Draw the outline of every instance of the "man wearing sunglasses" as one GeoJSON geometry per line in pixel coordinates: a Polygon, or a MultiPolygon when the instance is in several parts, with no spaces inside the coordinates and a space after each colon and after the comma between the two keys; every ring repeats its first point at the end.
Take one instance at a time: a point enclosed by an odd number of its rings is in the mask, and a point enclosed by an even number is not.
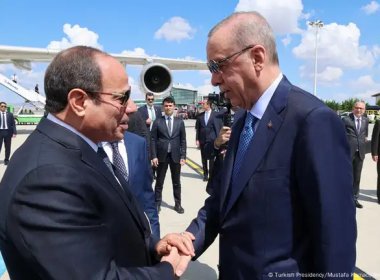
{"type": "Polygon", "coordinates": [[[128,114],[133,110],[129,107],[134,104],[129,100],[130,88],[128,77],[123,66],[114,58],[107,54],[91,47],[78,46],[63,51],[56,55],[46,71],[44,84],[46,97],[46,108],[48,115],[38,125],[36,129],[14,154],[6,171],[0,186],[0,248],[11,279],[170,279],[175,279],[174,271],[177,267],[181,259],[175,246],[189,254],[193,254],[191,241],[187,237],[177,234],[167,235],[164,240],[158,242],[151,234],[148,221],[133,195],[128,182],[114,165],[104,157],[104,151],[99,145],[101,141],[114,142],[122,139],[127,128],[128,114]]]}
{"type": "Polygon", "coordinates": [[[16,125],[15,121],[14,116],[12,113],[7,111],[7,104],[4,102],[0,102],[0,115],[1,119],[0,124],[0,152],[1,150],[3,142],[4,144],[5,150],[4,165],[8,165],[11,151],[11,147],[12,137],[15,137],[17,133],[16,129],[16,125]]]}
{"type": "Polygon", "coordinates": [[[147,127],[151,130],[154,121],[158,118],[162,116],[162,111],[160,106],[158,106],[154,105],[154,94],[150,92],[147,92],[145,100],[146,100],[146,104],[145,106],[141,106],[138,110],[141,114],[144,119],[145,119],[147,127]]]}
{"type": "MultiPolygon", "coordinates": [[[[162,113],[161,106],[158,106],[154,105],[154,99],[155,101],[154,95],[152,92],[148,92],[147,91],[145,101],[146,99],[146,105],[139,108],[138,111],[141,115],[145,121],[148,129],[148,132],[150,132],[152,128],[153,124],[154,121],[162,116],[162,113]]],[[[153,179],[157,179],[157,169],[152,163],[152,167],[153,179]]],[[[149,140],[148,145],[150,149],[149,152],[150,157],[151,155],[151,134],[149,133],[149,140]]]]}
{"type": "Polygon", "coordinates": [[[356,224],[352,190],[352,170],[349,146],[342,123],[338,116],[319,99],[307,92],[291,84],[280,70],[274,35],[266,19],[256,12],[237,12],[223,20],[210,31],[207,44],[207,54],[212,84],[219,87],[232,104],[246,110],[241,116],[235,118],[222,169],[213,181],[213,192],[187,230],[195,236],[194,245],[197,257],[203,253],[219,234],[219,279],[266,279],[282,277],[289,279],[352,279],[355,263],[356,224]]]}

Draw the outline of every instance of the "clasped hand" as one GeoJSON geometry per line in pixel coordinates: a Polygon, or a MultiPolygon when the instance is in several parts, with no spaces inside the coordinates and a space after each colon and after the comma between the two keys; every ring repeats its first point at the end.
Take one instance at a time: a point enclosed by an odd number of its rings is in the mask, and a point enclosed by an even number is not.
{"type": "Polygon", "coordinates": [[[176,276],[179,277],[182,275],[187,268],[188,264],[193,256],[195,256],[195,253],[193,245],[193,241],[195,238],[193,234],[189,232],[184,232],[180,233],[171,233],[166,235],[157,243],[156,248],[157,254],[162,257],[160,262],[164,261],[169,262],[173,267],[176,276]]]}

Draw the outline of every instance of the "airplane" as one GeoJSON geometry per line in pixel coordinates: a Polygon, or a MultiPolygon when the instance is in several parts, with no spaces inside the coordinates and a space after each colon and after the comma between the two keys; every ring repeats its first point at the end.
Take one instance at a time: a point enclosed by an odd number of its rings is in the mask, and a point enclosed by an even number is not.
{"type": "MultiPolygon", "coordinates": [[[[13,63],[16,67],[27,70],[31,70],[31,62],[50,62],[56,54],[62,50],[54,49],[25,47],[23,47],[0,45],[0,63],[13,63]]],[[[206,63],[201,61],[191,60],[176,59],[157,57],[127,55],[125,54],[110,54],[124,64],[133,65],[145,65],[151,63],[157,63],[166,65],[171,70],[208,70],[206,63]]]]}
{"type": "MultiPolygon", "coordinates": [[[[143,92],[151,92],[158,96],[167,93],[172,87],[172,81],[171,70],[207,70],[207,63],[200,61],[142,56],[137,56],[122,54],[110,54],[117,59],[124,65],[142,65],[143,67],[140,76],[140,87],[143,92]]],[[[0,64],[11,64],[20,69],[27,70],[31,70],[31,62],[42,63],[50,62],[61,50],[54,49],[12,46],[0,45],[0,64]]],[[[43,109],[45,104],[45,97],[32,90],[28,90],[0,73],[0,84],[22,97],[26,101],[19,111],[28,103],[39,109],[43,109]]]]}
{"type": "MultiPolygon", "coordinates": [[[[168,92],[172,86],[172,81],[171,70],[207,70],[207,64],[202,61],[178,59],[167,58],[147,56],[138,56],[119,53],[120,54],[110,54],[117,59],[124,65],[142,65],[143,67],[140,76],[140,84],[142,92],[151,92],[158,96],[168,92]]],[[[56,49],[38,48],[14,46],[0,45],[0,64],[13,64],[15,67],[26,70],[31,70],[31,62],[43,63],[44,62],[49,62],[53,59],[55,55],[61,51],[56,49]]],[[[0,80],[0,83],[25,98],[25,94],[21,94],[13,89],[16,87],[10,87],[10,83],[1,82],[6,79],[3,75],[0,80]]],[[[36,95],[31,96],[31,100],[41,99],[36,95]]]]}

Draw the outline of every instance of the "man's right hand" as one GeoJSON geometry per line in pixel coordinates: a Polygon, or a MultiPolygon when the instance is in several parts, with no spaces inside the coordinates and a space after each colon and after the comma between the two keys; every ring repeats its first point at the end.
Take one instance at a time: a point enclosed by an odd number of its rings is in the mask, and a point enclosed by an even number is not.
{"type": "Polygon", "coordinates": [[[226,126],[223,126],[220,131],[218,136],[215,140],[214,142],[214,146],[219,149],[221,146],[230,140],[231,132],[231,128],[226,126]]]}
{"type": "Polygon", "coordinates": [[[150,125],[152,121],[149,117],[147,120],[146,118],[146,124],[149,125],[150,125]]]}
{"type": "Polygon", "coordinates": [[[195,238],[193,234],[189,232],[183,232],[180,234],[172,233],[165,236],[160,240],[156,246],[156,250],[158,254],[162,256],[161,261],[167,261],[172,264],[173,268],[175,272],[176,276],[180,277],[184,272],[187,268],[188,264],[193,256],[195,256],[194,248],[192,243],[195,238]]]}
{"type": "Polygon", "coordinates": [[[166,255],[161,258],[161,262],[165,261],[170,263],[172,266],[175,274],[178,278],[181,277],[186,270],[190,261],[191,261],[191,256],[185,255],[181,254],[183,253],[178,252],[178,250],[176,247],[172,247],[170,253],[166,255]]]}
{"type": "Polygon", "coordinates": [[[154,158],[153,160],[152,158],[152,165],[155,167],[157,167],[159,163],[158,162],[158,158],[154,158]]]}

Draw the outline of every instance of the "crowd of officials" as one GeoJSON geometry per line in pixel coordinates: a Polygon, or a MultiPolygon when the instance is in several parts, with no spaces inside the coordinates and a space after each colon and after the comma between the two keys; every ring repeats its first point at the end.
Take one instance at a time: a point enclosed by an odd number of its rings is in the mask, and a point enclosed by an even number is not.
{"type": "MultiPolygon", "coordinates": [[[[219,279],[266,279],[278,274],[286,275],[286,279],[314,278],[335,279],[352,279],[356,257],[356,230],[355,207],[362,207],[358,200],[360,177],[364,156],[360,147],[368,138],[368,122],[363,116],[364,110],[362,101],[355,104],[352,115],[343,121],[321,101],[311,94],[293,85],[281,71],[273,32],[266,19],[257,12],[236,12],[219,22],[209,32],[206,50],[212,85],[218,87],[230,101],[235,111],[233,127],[224,126],[223,113],[214,113],[208,100],[202,104],[204,111],[196,120],[196,144],[201,151],[203,173],[210,195],[190,225],[180,233],[170,233],[161,238],[158,219],[162,201],[162,190],[166,172],[170,168],[173,184],[174,210],[180,214],[185,213],[181,201],[181,167],[186,161],[186,135],[184,121],[173,116],[175,101],[171,96],[163,100],[161,109],[154,105],[154,94],[146,93],[146,104],[138,110],[130,96],[129,78],[122,64],[110,55],[95,48],[80,46],[70,48],[58,53],[47,68],[44,81],[47,115],[12,157],[0,184],[0,247],[11,279],[179,279],[191,260],[195,260],[219,237],[219,279]],[[152,186],[155,177],[154,192],[152,186]]],[[[376,122],[372,144],[372,156],[377,163],[380,128],[376,122]]]]}

